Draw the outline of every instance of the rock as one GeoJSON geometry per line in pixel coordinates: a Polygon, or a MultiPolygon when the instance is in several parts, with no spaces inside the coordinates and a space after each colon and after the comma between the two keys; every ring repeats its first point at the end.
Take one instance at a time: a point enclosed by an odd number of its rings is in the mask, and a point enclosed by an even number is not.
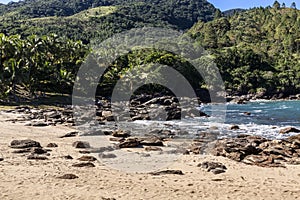
{"type": "Polygon", "coordinates": [[[184,173],[180,170],[162,170],[164,171],[153,172],[149,174],[154,175],[167,175],[171,174],[178,175],[184,175],[184,173]]]}
{"type": "Polygon", "coordinates": [[[239,130],[241,128],[237,125],[234,125],[229,128],[231,130],[239,130]]]}
{"type": "Polygon", "coordinates": [[[72,156],[68,155],[67,156],[63,156],[61,157],[68,160],[72,160],[74,158],[72,156]]]}
{"type": "Polygon", "coordinates": [[[104,159],[110,159],[118,157],[114,154],[107,154],[101,153],[97,156],[99,156],[99,158],[104,159]]]}
{"type": "Polygon", "coordinates": [[[77,159],[80,161],[85,161],[92,162],[97,160],[95,157],[91,156],[83,156],[77,159]]]}
{"type": "Polygon", "coordinates": [[[280,129],[280,134],[287,134],[292,132],[295,133],[300,133],[300,130],[293,127],[287,127],[289,128],[285,128],[281,130],[280,129]]]}
{"type": "Polygon", "coordinates": [[[119,137],[126,138],[131,136],[130,133],[130,131],[118,130],[117,130],[113,132],[112,135],[114,137],[119,137]]]}
{"type": "Polygon", "coordinates": [[[4,160],[4,159],[0,157],[0,162],[4,160]]]}
{"type": "Polygon", "coordinates": [[[19,149],[24,148],[39,147],[41,147],[40,143],[29,139],[25,140],[13,140],[10,145],[11,148],[21,148],[19,149]]]}
{"type": "Polygon", "coordinates": [[[35,147],[31,149],[31,152],[34,154],[46,154],[47,152],[47,150],[46,150],[41,147],[35,147]]]}
{"type": "Polygon", "coordinates": [[[140,144],[140,142],[135,138],[128,138],[123,142],[122,142],[117,146],[120,148],[134,148],[139,146],[140,144]]]}
{"type": "Polygon", "coordinates": [[[249,112],[244,112],[244,115],[249,116],[252,114],[249,112]]]}
{"type": "Polygon", "coordinates": [[[158,147],[150,146],[144,148],[146,149],[144,150],[149,151],[162,151],[162,149],[158,147]]]}
{"type": "Polygon", "coordinates": [[[44,122],[33,122],[32,121],[31,126],[38,127],[44,127],[50,125],[48,123],[44,122]]]}
{"type": "Polygon", "coordinates": [[[55,143],[50,143],[45,147],[51,148],[55,148],[59,146],[55,143]]]}
{"type": "Polygon", "coordinates": [[[64,135],[59,137],[60,138],[66,138],[71,137],[75,137],[79,135],[79,132],[77,131],[73,131],[71,132],[70,132],[64,135]]]}
{"type": "Polygon", "coordinates": [[[93,163],[89,162],[85,163],[79,163],[71,165],[74,167],[95,167],[95,165],[93,163]]]}
{"type": "Polygon", "coordinates": [[[56,178],[63,179],[75,179],[80,178],[76,175],[72,174],[66,174],[64,175],[56,178]]]}
{"type": "Polygon", "coordinates": [[[30,155],[26,158],[29,160],[48,160],[48,158],[44,156],[32,155],[30,155]]]}
{"type": "Polygon", "coordinates": [[[300,134],[298,135],[292,136],[288,138],[287,137],[287,141],[292,142],[296,142],[300,144],[300,134]]]}
{"type": "Polygon", "coordinates": [[[19,154],[30,153],[31,152],[31,148],[26,148],[24,149],[16,150],[11,153],[19,154]]]}
{"type": "Polygon", "coordinates": [[[77,141],[73,143],[72,146],[76,148],[90,148],[90,144],[87,142],[81,141],[77,141]]]}
{"type": "Polygon", "coordinates": [[[206,161],[208,162],[204,162],[197,165],[197,166],[207,170],[209,172],[211,172],[215,174],[225,173],[227,169],[226,166],[219,162],[210,162],[206,161]]]}
{"type": "Polygon", "coordinates": [[[142,145],[147,146],[164,146],[163,142],[158,138],[151,138],[143,140],[139,143],[142,145]]]}

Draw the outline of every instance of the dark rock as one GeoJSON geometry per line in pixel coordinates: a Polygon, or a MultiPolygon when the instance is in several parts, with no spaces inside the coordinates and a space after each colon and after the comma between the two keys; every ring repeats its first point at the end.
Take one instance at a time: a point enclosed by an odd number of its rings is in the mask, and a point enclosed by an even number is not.
{"type": "Polygon", "coordinates": [[[82,154],[90,154],[91,152],[87,150],[80,150],[79,153],[82,154]]]}
{"type": "Polygon", "coordinates": [[[24,149],[16,150],[11,153],[19,154],[30,153],[31,152],[31,148],[26,148],[24,149]]]}
{"type": "Polygon", "coordinates": [[[32,121],[31,126],[38,127],[44,127],[50,125],[46,122],[33,122],[32,121]]]}
{"type": "Polygon", "coordinates": [[[25,140],[13,140],[10,145],[11,148],[26,148],[37,147],[41,147],[40,143],[29,139],[25,140]]]}
{"type": "Polygon", "coordinates": [[[287,134],[292,132],[295,133],[300,133],[300,130],[293,127],[287,127],[289,128],[285,128],[281,130],[280,129],[280,134],[287,134]]]}
{"type": "Polygon", "coordinates": [[[45,147],[51,148],[55,148],[59,146],[55,143],[50,143],[45,147]]]}
{"type": "Polygon", "coordinates": [[[77,159],[80,161],[83,161],[92,162],[97,160],[95,157],[91,156],[83,156],[77,159]]]}
{"type": "Polygon", "coordinates": [[[47,152],[48,151],[40,147],[35,147],[31,149],[31,152],[34,154],[46,154],[47,152]]]}
{"type": "Polygon", "coordinates": [[[64,175],[56,178],[63,179],[75,179],[80,178],[76,175],[72,174],[66,174],[64,175]]]}
{"type": "Polygon", "coordinates": [[[93,163],[89,162],[85,163],[79,163],[71,165],[74,167],[95,167],[95,165],[93,163]]]}
{"type": "Polygon", "coordinates": [[[0,157],[0,162],[4,160],[4,159],[0,157]]]}
{"type": "Polygon", "coordinates": [[[77,141],[73,143],[72,146],[76,148],[90,148],[90,144],[87,142],[81,141],[77,141]]]}
{"type": "Polygon", "coordinates": [[[180,170],[162,170],[164,171],[153,172],[149,174],[154,175],[167,175],[171,174],[178,175],[184,175],[184,173],[180,170]]]}
{"type": "Polygon", "coordinates": [[[72,160],[74,158],[72,156],[68,155],[67,156],[63,156],[61,157],[68,160],[72,160]]]}
{"type": "Polygon", "coordinates": [[[122,142],[117,146],[120,148],[134,148],[139,146],[140,145],[140,141],[135,138],[128,138],[123,142],[122,142]]]}
{"type": "Polygon", "coordinates": [[[164,146],[163,142],[158,138],[151,138],[143,140],[140,142],[140,145],[149,146],[164,146]]]}
{"type": "Polygon", "coordinates": [[[229,128],[231,130],[239,130],[241,128],[237,125],[234,125],[229,128]]]}
{"type": "Polygon", "coordinates": [[[77,131],[74,131],[70,132],[64,135],[59,137],[59,138],[63,138],[74,137],[78,136],[79,132],[77,131]]]}
{"type": "Polygon", "coordinates": [[[244,112],[244,115],[249,116],[252,114],[249,112],[244,112]]]}
{"type": "Polygon", "coordinates": [[[107,154],[101,153],[97,156],[99,156],[99,158],[104,159],[110,159],[118,157],[114,154],[107,154]]]}
{"type": "Polygon", "coordinates": [[[114,137],[119,137],[126,138],[131,136],[130,133],[130,131],[118,130],[117,130],[113,132],[112,135],[114,137]]]}
{"type": "Polygon", "coordinates": [[[48,158],[44,156],[33,155],[29,155],[27,158],[27,159],[32,160],[48,160],[48,158]]]}
{"type": "Polygon", "coordinates": [[[206,161],[208,162],[204,162],[197,165],[197,166],[207,170],[209,172],[211,172],[215,174],[225,173],[227,169],[226,166],[221,163],[217,162],[210,162],[206,161]]]}

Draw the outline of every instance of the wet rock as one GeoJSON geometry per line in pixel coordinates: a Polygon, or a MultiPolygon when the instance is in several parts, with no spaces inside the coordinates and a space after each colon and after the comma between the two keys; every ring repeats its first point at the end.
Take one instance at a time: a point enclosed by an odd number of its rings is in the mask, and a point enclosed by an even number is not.
{"type": "Polygon", "coordinates": [[[131,136],[130,133],[130,131],[121,130],[117,130],[113,132],[112,135],[114,137],[119,137],[126,138],[131,136]]]}
{"type": "Polygon", "coordinates": [[[72,180],[70,179],[75,179],[80,178],[76,175],[72,174],[65,174],[62,176],[56,178],[63,179],[67,179],[72,180]]]}
{"type": "Polygon", "coordinates": [[[122,142],[117,146],[120,148],[132,148],[139,147],[140,143],[140,141],[138,139],[134,138],[128,138],[123,142],[122,142]]]}
{"type": "Polygon", "coordinates": [[[226,166],[219,162],[209,162],[208,161],[198,164],[198,167],[200,167],[207,170],[209,172],[211,172],[215,174],[225,173],[227,169],[226,166]]]}
{"type": "Polygon", "coordinates": [[[90,148],[90,144],[87,142],[81,141],[77,141],[73,143],[72,146],[76,148],[90,148]]]}
{"type": "Polygon", "coordinates": [[[164,171],[153,172],[149,174],[154,175],[168,175],[172,174],[177,175],[184,175],[184,173],[180,170],[162,170],[164,171]]]}
{"type": "Polygon", "coordinates": [[[234,125],[229,128],[231,130],[239,130],[241,128],[237,125],[234,125]]]}
{"type": "Polygon", "coordinates": [[[49,145],[48,143],[46,147],[51,148],[55,148],[59,146],[55,143],[49,143],[49,145]]]}
{"type": "Polygon", "coordinates": [[[99,158],[104,159],[110,159],[118,157],[114,154],[107,154],[101,153],[97,156],[99,156],[99,158]]]}
{"type": "Polygon", "coordinates": [[[66,138],[71,137],[75,137],[79,135],[79,132],[77,131],[73,131],[71,132],[70,132],[64,135],[59,137],[60,138],[66,138]]]}
{"type": "Polygon", "coordinates": [[[94,164],[90,162],[85,162],[87,163],[79,163],[71,165],[74,167],[95,167],[95,165],[94,164]]]}
{"type": "Polygon", "coordinates": [[[244,115],[249,116],[252,114],[249,112],[244,112],[244,115]]]}
{"type": "Polygon", "coordinates": [[[92,162],[97,160],[95,157],[91,156],[83,156],[77,159],[80,161],[83,161],[92,162]]]}
{"type": "Polygon", "coordinates": [[[286,127],[288,128],[283,128],[285,129],[280,130],[280,134],[296,133],[300,133],[300,130],[293,127],[286,127]]]}
{"type": "Polygon", "coordinates": [[[30,155],[26,158],[29,160],[48,160],[48,158],[44,156],[34,155],[30,155]]]}
{"type": "Polygon", "coordinates": [[[41,147],[40,143],[33,140],[28,139],[26,140],[13,140],[10,145],[11,148],[21,148],[19,149],[24,148],[39,147],[41,147]]]}

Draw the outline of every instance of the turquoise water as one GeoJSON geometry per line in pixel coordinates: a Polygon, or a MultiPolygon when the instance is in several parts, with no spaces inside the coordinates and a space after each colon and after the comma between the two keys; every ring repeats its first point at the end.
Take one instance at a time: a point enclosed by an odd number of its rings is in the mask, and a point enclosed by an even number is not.
{"type": "Polygon", "coordinates": [[[246,104],[241,105],[233,104],[228,104],[227,109],[226,119],[225,123],[236,124],[247,124],[251,123],[259,125],[263,125],[286,126],[300,126],[300,101],[271,101],[267,102],[250,102],[246,104]],[[245,112],[249,112],[252,114],[248,116],[243,113],[245,112]]]}

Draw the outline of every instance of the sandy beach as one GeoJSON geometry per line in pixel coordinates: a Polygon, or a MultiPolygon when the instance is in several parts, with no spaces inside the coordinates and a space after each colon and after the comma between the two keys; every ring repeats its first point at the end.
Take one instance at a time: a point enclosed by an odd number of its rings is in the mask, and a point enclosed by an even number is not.
{"type": "Polygon", "coordinates": [[[0,114],[0,155],[3,159],[0,163],[0,199],[4,200],[9,199],[17,200],[34,199],[250,199],[300,199],[300,166],[288,165],[284,168],[266,168],[247,165],[224,158],[205,155],[186,155],[167,168],[182,171],[184,175],[159,175],[128,173],[112,169],[98,161],[94,161],[95,167],[89,167],[77,168],[71,165],[81,162],[76,160],[83,155],[71,145],[74,141],[78,141],[77,137],[67,138],[58,138],[74,129],[64,126],[30,127],[18,122],[14,123],[6,120],[12,118],[12,114],[0,114]],[[43,147],[50,143],[56,143],[58,148],[46,148],[52,150],[47,160],[28,160],[25,155],[12,153],[13,150],[9,147],[11,140],[30,139],[40,142],[43,147]],[[227,168],[226,173],[216,175],[196,166],[205,161],[215,161],[223,163],[227,168]],[[57,178],[66,174],[74,174],[79,178],[69,180],[57,178]],[[62,157],[68,155],[74,158],[68,160],[62,157]]]}

